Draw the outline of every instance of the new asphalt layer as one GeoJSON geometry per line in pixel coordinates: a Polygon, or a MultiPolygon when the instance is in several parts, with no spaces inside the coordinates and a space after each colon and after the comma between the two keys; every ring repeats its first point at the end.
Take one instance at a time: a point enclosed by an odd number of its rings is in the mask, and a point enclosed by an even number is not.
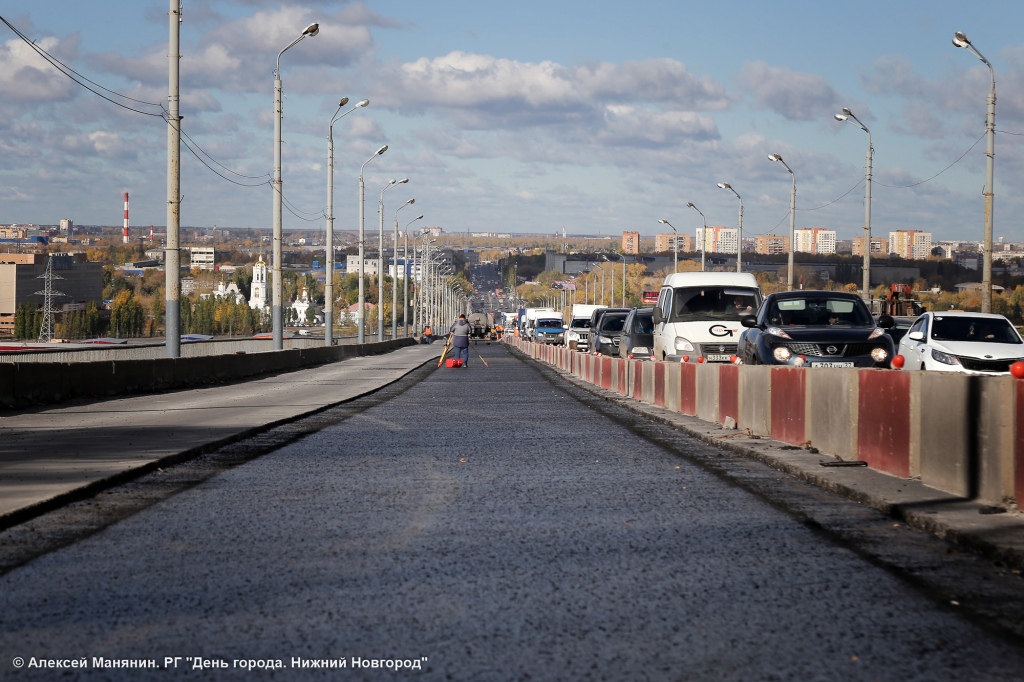
{"type": "MultiPolygon", "coordinates": [[[[5,528],[137,477],[373,393],[420,368],[433,368],[441,351],[441,344],[405,347],[384,355],[356,358],[319,367],[216,387],[0,413],[0,528],[5,528]]],[[[940,537],[961,550],[967,550],[1017,570],[1024,570],[1024,514],[1014,508],[997,508],[937,491],[915,480],[900,479],[865,467],[839,466],[826,454],[756,437],[604,391],[545,364],[516,354],[524,362],[534,364],[553,380],[565,382],[595,397],[597,409],[633,413],[713,445],[759,460],[787,474],[880,511],[900,521],[940,537]]],[[[471,352],[472,372],[485,370],[471,352]]]]}

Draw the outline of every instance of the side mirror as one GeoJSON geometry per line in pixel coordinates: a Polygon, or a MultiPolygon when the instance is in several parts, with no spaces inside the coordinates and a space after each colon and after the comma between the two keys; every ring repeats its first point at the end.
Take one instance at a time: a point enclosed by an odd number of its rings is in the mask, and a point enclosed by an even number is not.
{"type": "Polygon", "coordinates": [[[917,330],[907,334],[907,338],[916,341],[924,341],[924,332],[917,330]]]}
{"type": "Polygon", "coordinates": [[[756,316],[752,315],[745,315],[740,318],[740,322],[743,327],[752,328],[757,327],[757,320],[756,316]]]}
{"type": "Polygon", "coordinates": [[[895,321],[893,317],[889,315],[881,315],[878,320],[878,326],[885,329],[891,328],[895,325],[895,321]]]}
{"type": "Polygon", "coordinates": [[[664,320],[661,309],[659,307],[655,307],[653,311],[653,320],[655,324],[661,324],[664,320]]]}

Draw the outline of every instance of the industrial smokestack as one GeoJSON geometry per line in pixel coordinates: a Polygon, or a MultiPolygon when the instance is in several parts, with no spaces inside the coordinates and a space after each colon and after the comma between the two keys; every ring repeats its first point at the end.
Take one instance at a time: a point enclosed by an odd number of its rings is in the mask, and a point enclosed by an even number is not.
{"type": "Polygon", "coordinates": [[[124,192],[124,207],[123,230],[123,243],[128,245],[129,241],[129,192],[124,192]]]}

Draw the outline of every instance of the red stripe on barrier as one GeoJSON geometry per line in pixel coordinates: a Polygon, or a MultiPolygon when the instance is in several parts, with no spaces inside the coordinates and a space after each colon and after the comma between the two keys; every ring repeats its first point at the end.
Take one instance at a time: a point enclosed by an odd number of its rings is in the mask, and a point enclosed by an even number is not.
{"type": "Polygon", "coordinates": [[[631,397],[637,400],[642,400],[642,370],[643,366],[640,360],[632,360],[632,366],[634,372],[631,397]]]}
{"type": "Polygon", "coordinates": [[[1015,443],[1014,451],[1015,455],[1014,461],[1015,469],[1015,495],[1019,507],[1024,501],[1024,380],[1018,380],[1015,387],[1016,391],[1015,399],[1016,417],[1015,422],[1016,426],[1015,443]]]}
{"type": "Polygon", "coordinates": [[[724,364],[719,366],[719,421],[724,424],[725,417],[733,417],[739,427],[739,387],[738,383],[739,373],[739,367],[731,364],[724,364]]]}
{"type": "Polygon", "coordinates": [[[611,357],[601,357],[601,381],[600,385],[602,389],[610,390],[612,382],[612,373],[613,369],[611,357]]]}
{"type": "Polygon", "coordinates": [[[858,409],[858,456],[871,467],[904,478],[910,476],[910,373],[898,371],[861,371],[858,377],[859,390],[858,409]]]}
{"type": "Polygon", "coordinates": [[[666,366],[665,363],[656,363],[654,369],[654,405],[663,407],[666,405],[665,394],[665,370],[666,366]]]}
{"type": "Polygon", "coordinates": [[[806,441],[805,432],[805,377],[808,370],[801,368],[777,367],[771,369],[770,389],[771,395],[771,437],[776,440],[796,445],[802,444],[806,441]]]}
{"type": "Polygon", "coordinates": [[[692,363],[682,363],[680,367],[680,413],[688,415],[695,416],[697,412],[696,381],[696,371],[697,365],[692,363]]]}
{"type": "Polygon", "coordinates": [[[617,363],[617,380],[616,385],[618,393],[622,395],[628,395],[627,379],[628,373],[628,361],[624,360],[617,363]]]}

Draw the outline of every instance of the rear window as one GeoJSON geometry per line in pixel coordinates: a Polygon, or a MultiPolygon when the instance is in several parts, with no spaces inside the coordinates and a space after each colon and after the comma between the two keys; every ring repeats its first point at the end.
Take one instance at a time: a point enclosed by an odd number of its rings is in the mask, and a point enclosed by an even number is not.
{"type": "Polygon", "coordinates": [[[713,320],[735,320],[744,315],[754,314],[761,302],[757,290],[735,287],[681,287],[673,290],[670,322],[679,322],[713,320]]]}

